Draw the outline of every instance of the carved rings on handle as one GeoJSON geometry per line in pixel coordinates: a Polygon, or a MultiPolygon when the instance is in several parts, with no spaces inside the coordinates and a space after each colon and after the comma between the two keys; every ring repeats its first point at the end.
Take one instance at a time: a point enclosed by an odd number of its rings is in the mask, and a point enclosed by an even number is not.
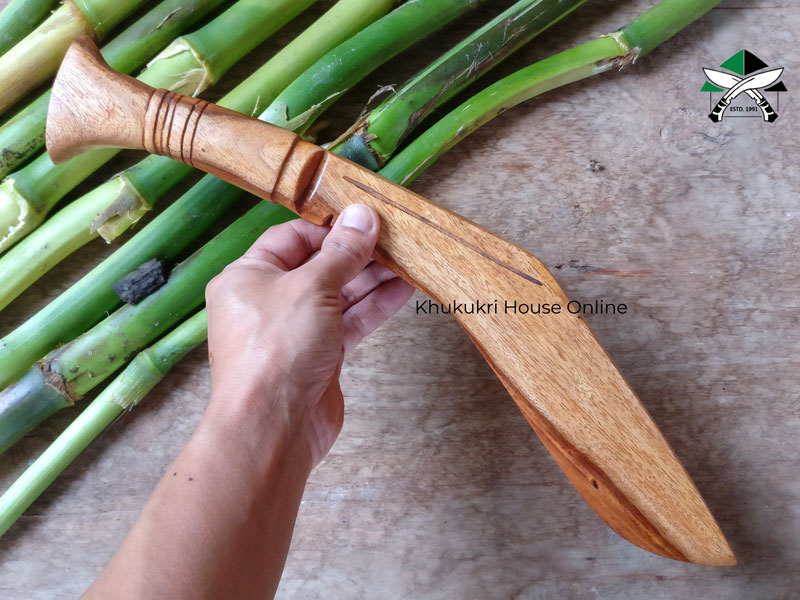
{"type": "Polygon", "coordinates": [[[154,90],[149,100],[145,115],[145,126],[143,130],[143,146],[148,152],[172,158],[194,166],[192,161],[193,145],[199,120],[209,103],[198,99],[185,96],[162,89],[154,90]]]}

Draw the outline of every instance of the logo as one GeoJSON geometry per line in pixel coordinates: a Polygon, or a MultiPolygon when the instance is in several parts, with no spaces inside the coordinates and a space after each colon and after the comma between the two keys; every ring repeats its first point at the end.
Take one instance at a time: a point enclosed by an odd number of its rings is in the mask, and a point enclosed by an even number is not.
{"type": "Polygon", "coordinates": [[[780,92],[786,92],[787,88],[780,80],[784,67],[771,68],[762,60],[744,48],[719,65],[722,70],[703,68],[707,80],[700,91],[709,93],[709,106],[711,110],[709,117],[713,122],[721,122],[727,109],[728,117],[758,117],[759,110],[765,121],[774,122],[778,117],[776,110],[779,106],[780,92]],[[776,108],[775,110],[764,94],[771,94],[776,108]],[[724,93],[714,105],[713,96],[717,93],[724,93]]]}

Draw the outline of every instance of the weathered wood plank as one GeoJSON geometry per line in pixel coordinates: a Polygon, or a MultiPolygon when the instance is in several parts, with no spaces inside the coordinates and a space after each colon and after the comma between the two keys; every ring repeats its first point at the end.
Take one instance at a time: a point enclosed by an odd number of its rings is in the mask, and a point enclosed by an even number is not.
{"type": "MultiPolygon", "coordinates": [[[[718,569],[685,565],[648,555],[617,537],[596,518],[555,466],[486,364],[455,323],[446,317],[415,315],[413,302],[354,353],[342,375],[348,410],[342,437],[309,483],[280,593],[283,598],[454,598],[790,598],[800,583],[800,485],[797,481],[800,369],[798,293],[800,160],[792,89],[781,101],[781,118],[770,127],[756,120],[709,122],[701,66],[714,66],[743,46],[792,73],[796,67],[800,9],[786,0],[727,1],[691,29],[630,69],[555,92],[510,111],[457,147],[416,184],[414,190],[494,230],[541,258],[573,298],[626,302],[628,315],[588,317],[593,329],[661,427],[709,503],[741,562],[736,568],[718,569]],[[592,158],[606,167],[598,173],[584,169],[592,158]],[[506,201],[485,206],[483,198],[500,194],[506,201]]],[[[47,598],[77,595],[96,575],[122,539],[158,479],[193,430],[207,401],[208,379],[204,349],[197,350],[144,402],[90,448],[0,542],[0,594],[5,598],[47,598]]],[[[651,1],[592,1],[490,77],[617,27],[651,1]]],[[[340,131],[379,84],[398,83],[477,25],[477,14],[369,79],[329,113],[330,133],[340,131]]],[[[0,314],[0,331],[8,331],[112,249],[101,244],[86,248],[0,314]]],[[[2,488],[77,414],[66,410],[0,460],[2,488]]],[[[228,80],[240,79],[300,25],[279,35],[228,80]]],[[[92,180],[96,184],[135,158],[128,154],[92,180]]]]}

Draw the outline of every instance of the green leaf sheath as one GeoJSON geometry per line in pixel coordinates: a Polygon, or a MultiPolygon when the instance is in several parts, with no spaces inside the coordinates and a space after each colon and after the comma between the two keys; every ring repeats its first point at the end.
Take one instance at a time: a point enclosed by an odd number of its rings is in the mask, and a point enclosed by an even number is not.
{"type": "Polygon", "coordinates": [[[51,10],[57,4],[58,0],[12,0],[0,13],[0,56],[6,52],[27,35],[44,20],[51,10]]]}
{"type": "Polygon", "coordinates": [[[207,319],[204,309],[187,320],[152,346],[138,354],[119,376],[114,379],[25,471],[0,498],[0,537],[30,505],[81,452],[93,440],[120,415],[134,406],[193,348],[202,342],[207,336],[207,319]]]}
{"type": "Polygon", "coordinates": [[[581,5],[585,0],[521,0],[447,52],[403,85],[366,116],[352,134],[330,149],[336,153],[373,170],[380,168],[424,118],[456,94],[528,42],[534,37],[581,5]]]}
{"type": "Polygon", "coordinates": [[[170,274],[166,284],[137,304],[126,304],[81,336],[53,351],[31,368],[34,374],[28,374],[0,394],[0,453],[6,449],[39,422],[38,418],[77,400],[93,389],[155,339],[169,330],[203,303],[205,285],[228,264],[243,254],[269,226],[294,218],[294,214],[281,206],[259,201],[256,206],[174,269],[170,274]],[[24,422],[25,429],[19,429],[19,414],[36,416],[24,422]],[[35,377],[35,370],[44,374],[42,378],[35,377]]]}
{"type": "MultiPolygon", "coordinates": [[[[4,274],[0,281],[0,310],[56,264],[100,234],[109,242],[137,220],[179,181],[193,171],[191,167],[167,158],[150,156],[105,184],[67,205],[0,258],[0,271],[4,274]]],[[[219,105],[252,115],[271,102],[280,91],[321,56],[390,10],[394,0],[340,0],[311,26],[222,99],[219,105]]]]}
{"type": "Polygon", "coordinates": [[[283,91],[263,113],[263,119],[285,128],[304,132],[326,108],[366,75],[402,51],[467,11],[476,7],[482,0],[426,0],[405,3],[334,49],[318,61],[283,91]]]}
{"type": "Polygon", "coordinates": [[[4,112],[30,91],[53,75],[56,71],[71,42],[81,35],[90,35],[96,39],[102,39],[111,29],[145,2],[145,0],[65,0],[64,4],[42,23],[0,57],[0,113],[4,112]]]}
{"type": "MultiPolygon", "coordinates": [[[[224,13],[196,32],[173,41],[139,76],[140,80],[154,87],[171,89],[183,93],[198,93],[217,80],[233,64],[316,0],[239,0],[224,13]],[[225,49],[205,47],[213,41],[218,41],[225,49]],[[218,60],[216,64],[211,62],[212,58],[218,60]],[[211,56],[204,55],[207,50],[211,56]]],[[[45,153],[23,168],[9,175],[0,187],[0,252],[5,251],[39,225],[53,206],[78,184],[120,151],[113,148],[87,152],[56,166],[45,153]]]]}
{"type": "Polygon", "coordinates": [[[207,176],[134,236],[123,246],[36,314],[0,341],[0,390],[11,384],[34,363],[58,345],[66,343],[80,335],[120,304],[120,299],[111,288],[114,283],[146,261],[156,257],[166,261],[174,260],[182,251],[244,195],[240,190],[211,176],[207,176]]]}
{"type": "MultiPolygon", "coordinates": [[[[104,47],[101,53],[112,68],[125,73],[131,73],[137,70],[181,33],[196,23],[221,4],[224,0],[164,0],[104,47]]],[[[44,146],[45,124],[50,95],[49,90],[26,107],[0,128],[0,178],[5,175],[44,146]]]]}
{"type": "Polygon", "coordinates": [[[632,63],[642,55],[668,39],[718,4],[722,0],[664,0],[619,31],[573,48],[519,70],[481,91],[448,114],[417,138],[393,158],[379,173],[391,179],[396,179],[401,172],[404,177],[397,179],[405,185],[411,183],[448,150],[476,129],[503,112],[527,100],[547,91],[614,68],[621,68],[632,63]]]}

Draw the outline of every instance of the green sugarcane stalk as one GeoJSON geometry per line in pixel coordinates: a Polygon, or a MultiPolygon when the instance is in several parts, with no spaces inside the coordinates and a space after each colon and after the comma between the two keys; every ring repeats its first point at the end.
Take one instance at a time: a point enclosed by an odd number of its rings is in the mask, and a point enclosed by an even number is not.
{"type": "Polygon", "coordinates": [[[690,24],[718,4],[722,0],[663,0],[617,32],[601,37],[528,66],[502,79],[475,95],[444,117],[397,154],[379,173],[387,178],[396,179],[401,172],[404,176],[398,180],[404,185],[410,184],[448,150],[475,130],[506,110],[549,90],[616,68],[620,69],[631,64],[690,24]]]}
{"type": "Polygon", "coordinates": [[[253,116],[261,113],[285,89],[304,72],[323,56],[379,19],[383,18],[399,0],[340,0],[322,16],[279,52],[251,77],[242,82],[236,89],[219,102],[222,106],[253,116]]]}
{"type": "MultiPolygon", "coordinates": [[[[104,47],[102,54],[111,67],[121,72],[131,73],[139,69],[178,35],[195,24],[221,4],[224,0],[164,0],[104,47]]],[[[14,168],[43,148],[44,144],[46,118],[50,96],[49,90],[21,111],[0,128],[0,177],[4,177],[14,168]]]]}
{"type": "Polygon", "coordinates": [[[261,115],[262,119],[282,127],[304,133],[323,111],[367,74],[399,53],[485,0],[426,0],[405,3],[386,16],[365,29],[327,54],[284,90],[261,115]]]}
{"type": "Polygon", "coordinates": [[[176,40],[148,65],[147,75],[139,78],[145,82],[154,81],[165,82],[167,89],[186,90],[185,94],[195,96],[215,83],[237,62],[274,33],[309,7],[317,0],[295,0],[291,2],[284,0],[239,0],[236,4],[216,18],[210,25],[176,40]]]}
{"type": "Polygon", "coordinates": [[[203,310],[187,320],[149,348],[139,353],[123,371],[81,413],[47,449],[24,472],[0,498],[0,537],[30,505],[83,450],[107,427],[125,411],[131,411],[189,351],[204,341],[207,336],[207,312],[203,310]]]}
{"type": "Polygon", "coordinates": [[[141,202],[142,194],[148,194],[176,185],[184,173],[173,170],[170,164],[158,160],[159,157],[151,156],[73,202],[69,204],[0,258],[0,272],[4,272],[0,284],[0,310],[64,258],[97,237],[98,233],[89,227],[91,220],[115,203],[125,206],[134,205],[141,202]],[[139,180],[145,169],[147,177],[143,182],[139,180]],[[59,235],[59,229],[66,230],[70,235],[59,235]]]}
{"type": "Polygon", "coordinates": [[[59,0],[11,0],[0,13],[0,56],[5,53],[38,26],[44,19],[59,0]]]}
{"type": "MultiPolygon", "coordinates": [[[[179,93],[195,95],[214,83],[236,62],[310,5],[316,0],[240,0],[207,25],[193,33],[175,40],[154,59],[138,79],[154,87],[170,89],[179,93]]],[[[58,201],[93,172],[118,153],[120,149],[110,148],[85,153],[56,166],[45,153],[22,169],[9,175],[0,187],[0,252],[4,251],[24,237],[42,222],[49,211],[58,201]]]]}
{"type": "Polygon", "coordinates": [[[133,237],[123,246],[36,314],[0,341],[0,390],[14,382],[39,359],[54,348],[79,336],[122,303],[111,287],[114,283],[146,261],[156,257],[164,261],[174,260],[227,210],[245,195],[239,189],[210,176],[206,176],[133,237]]]}
{"type": "MultiPolygon", "coordinates": [[[[74,201],[53,216],[0,258],[0,310],[56,264],[99,235],[110,242],[136,222],[172,187],[194,170],[182,163],[161,157],[150,156],[105,184],[74,201]]],[[[280,91],[320,57],[390,10],[395,0],[340,0],[311,26],[221,100],[219,105],[248,114],[256,114],[269,104],[280,91]]]]}
{"type": "Polygon", "coordinates": [[[294,218],[294,214],[281,206],[265,202],[260,202],[253,208],[174,269],[165,285],[137,304],[126,304],[85,333],[66,345],[52,351],[34,366],[17,382],[0,393],[0,452],[4,451],[44,419],[79,400],[110,376],[151,342],[169,330],[203,303],[205,287],[225,266],[243,254],[269,226],[294,218]]]}
{"type": "Polygon", "coordinates": [[[330,150],[373,170],[378,170],[419,124],[429,114],[543,31],[581,5],[585,0],[521,0],[440,57],[406,83],[366,116],[359,120],[346,137],[332,144],[330,150]]]}
{"type": "Polygon", "coordinates": [[[26,94],[55,73],[71,42],[81,35],[89,35],[96,39],[101,39],[122,20],[143,4],[146,0],[65,0],[64,4],[39,26],[0,57],[0,115],[26,94]]]}

